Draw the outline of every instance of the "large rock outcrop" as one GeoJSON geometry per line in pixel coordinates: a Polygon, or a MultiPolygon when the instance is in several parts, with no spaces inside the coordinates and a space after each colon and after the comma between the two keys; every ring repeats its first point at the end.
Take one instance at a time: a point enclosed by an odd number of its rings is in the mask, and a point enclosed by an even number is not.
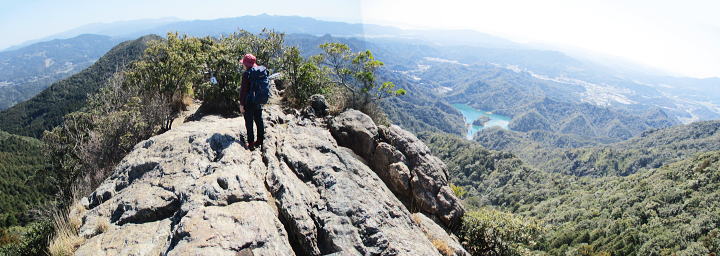
{"type": "Polygon", "coordinates": [[[432,155],[428,147],[410,132],[406,131],[395,125],[387,127],[383,126],[376,126],[370,117],[357,110],[349,110],[330,120],[330,129],[338,144],[350,148],[366,160],[371,168],[381,177],[388,186],[405,204],[409,209],[417,209],[437,217],[448,227],[457,227],[464,213],[464,209],[448,185],[448,173],[446,165],[438,158],[432,155]]]}
{"type": "MultiPolygon", "coordinates": [[[[456,222],[463,211],[456,198],[448,191],[446,169],[417,138],[397,127],[378,127],[371,123],[341,125],[342,129],[362,131],[352,144],[329,131],[325,119],[307,118],[285,113],[277,106],[268,106],[266,113],[266,140],[262,150],[250,151],[244,148],[245,134],[243,118],[226,118],[207,116],[197,121],[185,123],[167,132],[140,143],[116,168],[114,174],[84,200],[87,211],[83,212],[80,234],[88,240],[76,251],[76,255],[405,255],[467,254],[452,235],[446,232],[447,225],[456,222]]],[[[335,128],[341,118],[358,118],[362,114],[351,112],[330,121],[335,128]]]]}

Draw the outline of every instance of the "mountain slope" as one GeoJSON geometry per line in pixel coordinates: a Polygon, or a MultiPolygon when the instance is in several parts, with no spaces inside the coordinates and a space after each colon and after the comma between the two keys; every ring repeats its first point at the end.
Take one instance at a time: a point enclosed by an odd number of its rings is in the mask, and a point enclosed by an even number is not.
{"type": "Polygon", "coordinates": [[[416,74],[421,80],[437,84],[433,87],[443,86],[448,88],[447,92],[441,94],[446,101],[453,103],[466,103],[476,108],[513,117],[510,125],[514,130],[523,131],[539,130],[583,137],[601,142],[608,142],[624,140],[649,129],[662,128],[677,124],[680,122],[658,109],[648,112],[633,112],[583,102],[573,95],[583,90],[579,87],[574,87],[555,82],[538,79],[530,75],[491,65],[470,65],[459,63],[430,62],[426,71],[416,74]],[[615,122],[623,125],[622,129],[608,130],[615,122]]]}
{"type": "Polygon", "coordinates": [[[160,39],[156,36],[145,36],[138,39],[124,42],[116,46],[91,66],[81,72],[63,80],[55,83],[33,98],[0,112],[0,129],[15,134],[39,138],[43,132],[61,123],[64,115],[82,108],[89,94],[96,93],[110,76],[142,55],[148,41],[160,39]]]}
{"type": "Polygon", "coordinates": [[[82,216],[81,235],[87,239],[76,251],[76,255],[119,254],[157,254],[176,255],[199,254],[225,255],[250,254],[314,255],[327,254],[385,254],[440,255],[438,241],[442,241],[445,249],[462,256],[468,254],[441,226],[458,222],[464,208],[451,193],[447,183],[446,171],[414,136],[395,127],[376,127],[369,117],[356,111],[348,111],[330,120],[298,117],[286,114],[276,105],[268,105],[266,118],[267,136],[262,150],[250,151],[243,147],[245,133],[242,118],[227,119],[211,115],[179,126],[163,134],[142,142],[116,167],[115,173],[84,201],[88,211],[75,213],[82,216]],[[391,160],[386,165],[375,162],[370,168],[366,163],[365,153],[391,160]],[[408,165],[394,160],[402,156],[408,165]],[[384,169],[396,175],[384,176],[384,169]],[[428,175],[434,179],[418,178],[428,175]]]}
{"type": "Polygon", "coordinates": [[[463,185],[469,193],[463,200],[471,210],[475,207],[493,207],[519,215],[541,220],[549,227],[544,236],[544,241],[535,249],[545,251],[552,255],[572,255],[576,253],[622,255],[706,255],[720,253],[720,180],[720,151],[702,152],[684,157],[677,161],[658,168],[644,170],[631,175],[596,178],[574,176],[547,172],[526,166],[520,160],[508,153],[487,150],[478,144],[458,137],[439,134],[425,134],[421,136],[434,153],[447,162],[452,183],[463,185]]]}
{"type": "Polygon", "coordinates": [[[584,242],[596,251],[606,251],[620,255],[646,255],[675,252],[679,255],[706,255],[720,252],[720,221],[718,217],[720,205],[720,151],[705,153],[659,168],[625,177],[602,179],[577,190],[530,207],[523,214],[536,217],[561,226],[563,231],[558,232],[549,242],[551,247],[569,243],[574,246],[584,242]]]}
{"type": "MultiPolygon", "coordinates": [[[[171,19],[129,21],[109,24],[97,24],[67,32],[75,35],[81,31],[103,34],[121,38],[132,38],[151,33],[163,35],[168,32],[175,31],[197,36],[215,36],[232,33],[241,28],[257,33],[263,28],[271,28],[288,33],[298,33],[314,35],[322,35],[329,34],[341,37],[359,37],[375,43],[392,41],[407,44],[420,44],[427,48],[436,48],[417,58],[404,61],[406,64],[415,63],[426,57],[432,57],[455,60],[471,65],[493,65],[532,76],[539,80],[552,81],[575,90],[571,98],[601,106],[641,112],[658,108],[664,109],[673,117],[687,123],[692,121],[717,119],[720,115],[720,99],[716,92],[718,79],[700,79],[667,77],[624,69],[612,61],[595,63],[584,59],[575,58],[561,52],[515,43],[508,40],[475,31],[465,30],[411,30],[379,25],[324,21],[305,17],[264,15],[266,14],[209,20],[175,21],[171,19]],[[136,26],[134,30],[132,24],[143,24],[136,26]]],[[[414,51],[415,47],[395,47],[396,52],[414,51]]]]}
{"type": "Polygon", "coordinates": [[[455,134],[463,134],[465,130],[461,114],[442,100],[437,98],[433,93],[397,70],[402,69],[407,59],[419,56],[418,54],[427,53],[428,48],[418,45],[408,46],[404,44],[390,43],[376,43],[354,38],[344,38],[327,35],[319,37],[315,36],[298,34],[291,34],[286,37],[286,45],[295,46],[302,50],[304,55],[310,55],[319,54],[321,50],[318,45],[329,42],[338,42],[346,44],[355,51],[369,49],[377,59],[381,60],[387,65],[378,71],[378,81],[391,81],[399,88],[405,89],[408,93],[401,97],[394,97],[381,102],[382,109],[393,123],[413,132],[428,131],[443,132],[455,134]],[[403,50],[395,49],[402,46],[403,50]]]}
{"type": "Polygon", "coordinates": [[[37,174],[43,171],[47,168],[47,164],[42,152],[43,148],[41,142],[33,138],[19,136],[0,131],[0,228],[16,225],[24,225],[28,223],[33,216],[29,210],[51,198],[53,191],[48,185],[39,180],[35,179],[37,174]]]}
{"type": "Polygon", "coordinates": [[[508,131],[488,130],[479,134],[475,139],[488,148],[512,152],[520,157],[524,161],[541,170],[581,176],[613,176],[617,175],[626,176],[647,168],[657,168],[669,163],[675,162],[705,151],[720,150],[720,121],[704,121],[684,125],[647,131],[626,141],[604,145],[598,145],[588,142],[584,143],[579,139],[568,139],[564,137],[553,137],[541,136],[536,132],[525,134],[508,131]]]}
{"type": "Polygon", "coordinates": [[[107,36],[95,35],[82,35],[69,39],[61,39],[38,43],[15,50],[0,52],[0,110],[5,109],[15,104],[23,101],[35,95],[46,88],[52,83],[72,75],[88,67],[115,45],[117,41],[107,36]]]}

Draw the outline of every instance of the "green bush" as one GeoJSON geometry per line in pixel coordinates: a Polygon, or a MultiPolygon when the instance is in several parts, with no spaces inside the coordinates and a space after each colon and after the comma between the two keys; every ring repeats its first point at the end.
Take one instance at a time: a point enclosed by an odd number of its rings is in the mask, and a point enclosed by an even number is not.
{"type": "Polygon", "coordinates": [[[194,96],[194,86],[204,80],[201,70],[205,53],[202,49],[202,43],[200,39],[184,35],[179,37],[177,33],[168,33],[166,40],[151,41],[142,58],[134,63],[126,73],[129,85],[139,89],[144,99],[152,98],[158,99],[173,110],[164,117],[163,130],[170,130],[173,120],[178,111],[185,109],[194,96]]]}
{"type": "Polygon", "coordinates": [[[320,94],[328,96],[331,90],[327,77],[318,65],[316,58],[305,59],[300,55],[300,51],[295,47],[290,47],[286,52],[283,60],[284,68],[284,77],[289,84],[285,97],[291,106],[298,108],[306,106],[309,98],[315,94],[320,94]]]}
{"type": "Polygon", "coordinates": [[[528,253],[534,247],[538,244],[539,237],[544,231],[537,221],[528,218],[524,218],[495,210],[486,208],[482,208],[475,211],[468,212],[464,215],[460,233],[460,237],[466,249],[473,255],[520,255],[528,253]]]}
{"type": "Polygon", "coordinates": [[[153,93],[141,88],[121,74],[116,74],[99,93],[91,96],[85,110],[74,112],[65,116],[65,123],[44,134],[43,140],[47,148],[46,152],[52,168],[46,174],[60,190],[60,197],[66,201],[73,198],[73,193],[88,193],[93,189],[109,175],[116,164],[138,143],[164,130],[168,118],[172,112],[172,107],[157,93],[153,93]],[[80,191],[74,191],[73,188],[80,188],[80,191]]]}
{"type": "Polygon", "coordinates": [[[246,31],[241,31],[218,39],[209,37],[201,39],[201,54],[199,54],[202,64],[197,73],[205,74],[201,81],[196,82],[195,88],[198,98],[203,101],[203,112],[225,113],[237,111],[239,107],[239,92],[243,70],[244,69],[240,61],[244,54],[251,53],[257,57],[258,64],[265,65],[271,72],[284,67],[283,50],[284,34],[265,29],[260,34],[253,34],[246,31]],[[217,84],[210,84],[209,80],[212,75],[217,79],[217,84]]]}
{"type": "Polygon", "coordinates": [[[391,82],[377,82],[376,71],[385,64],[375,59],[373,55],[369,50],[358,52],[352,52],[348,45],[340,43],[325,43],[318,46],[324,51],[320,54],[313,57],[316,62],[320,64],[324,72],[330,80],[332,84],[338,88],[337,92],[341,92],[345,94],[343,108],[351,108],[359,110],[369,115],[376,123],[387,124],[387,118],[384,112],[378,107],[377,102],[388,97],[400,96],[406,94],[406,90],[402,89],[395,89],[395,84],[391,82]]]}
{"type": "Polygon", "coordinates": [[[463,198],[466,196],[467,192],[467,191],[464,187],[455,185],[455,184],[450,183],[450,187],[453,192],[457,197],[462,199],[463,198]]]}
{"type": "Polygon", "coordinates": [[[3,244],[0,243],[0,255],[48,255],[46,248],[47,248],[48,240],[53,231],[53,225],[48,221],[39,221],[24,227],[17,227],[12,231],[4,231],[6,236],[8,232],[14,232],[19,239],[3,244]]]}

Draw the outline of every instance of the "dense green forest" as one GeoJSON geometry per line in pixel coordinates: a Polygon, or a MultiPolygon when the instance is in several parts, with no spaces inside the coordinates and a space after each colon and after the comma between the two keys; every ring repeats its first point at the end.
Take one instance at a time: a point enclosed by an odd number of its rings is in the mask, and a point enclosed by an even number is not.
{"type": "Polygon", "coordinates": [[[41,141],[33,138],[19,136],[0,131],[0,228],[5,228],[11,226],[28,224],[33,219],[31,209],[44,203],[53,195],[53,188],[48,183],[41,179],[39,174],[47,168],[47,161],[43,154],[43,146],[41,141]]]}
{"type": "Polygon", "coordinates": [[[484,149],[479,143],[465,140],[457,136],[426,133],[421,135],[435,153],[448,164],[452,181],[466,190],[464,201],[470,208],[481,208],[489,206],[511,213],[530,222],[541,220],[546,229],[539,243],[530,249],[548,252],[552,255],[584,255],[608,253],[612,255],[703,255],[720,252],[720,178],[720,151],[699,153],[685,159],[666,164],[661,167],[644,170],[631,175],[597,178],[568,175],[537,170],[524,164],[511,154],[484,149]]]}
{"type": "Polygon", "coordinates": [[[53,84],[41,93],[26,101],[0,112],[0,129],[15,134],[40,138],[45,130],[49,130],[62,123],[64,115],[82,108],[86,102],[88,94],[96,93],[112,75],[134,60],[138,59],[142,54],[148,41],[160,38],[156,36],[147,36],[136,40],[124,42],[114,47],[90,67],[77,74],[53,84]]]}
{"type": "Polygon", "coordinates": [[[720,121],[704,121],[662,129],[650,130],[628,140],[612,144],[600,145],[577,138],[537,131],[525,133],[495,129],[480,132],[474,139],[490,149],[508,151],[515,154],[525,162],[541,170],[581,176],[610,176],[617,175],[624,176],[632,174],[646,168],[657,168],[669,163],[690,157],[700,152],[720,150],[720,121]]]}

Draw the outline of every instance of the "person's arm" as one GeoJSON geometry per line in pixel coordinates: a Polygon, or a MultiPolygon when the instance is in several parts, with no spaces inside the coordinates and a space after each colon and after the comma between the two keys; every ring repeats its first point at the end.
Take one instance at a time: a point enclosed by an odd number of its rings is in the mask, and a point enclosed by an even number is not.
{"type": "Polygon", "coordinates": [[[246,98],[249,91],[250,84],[248,72],[243,72],[241,84],[240,97],[240,102],[241,106],[245,106],[246,102],[246,98]]]}

